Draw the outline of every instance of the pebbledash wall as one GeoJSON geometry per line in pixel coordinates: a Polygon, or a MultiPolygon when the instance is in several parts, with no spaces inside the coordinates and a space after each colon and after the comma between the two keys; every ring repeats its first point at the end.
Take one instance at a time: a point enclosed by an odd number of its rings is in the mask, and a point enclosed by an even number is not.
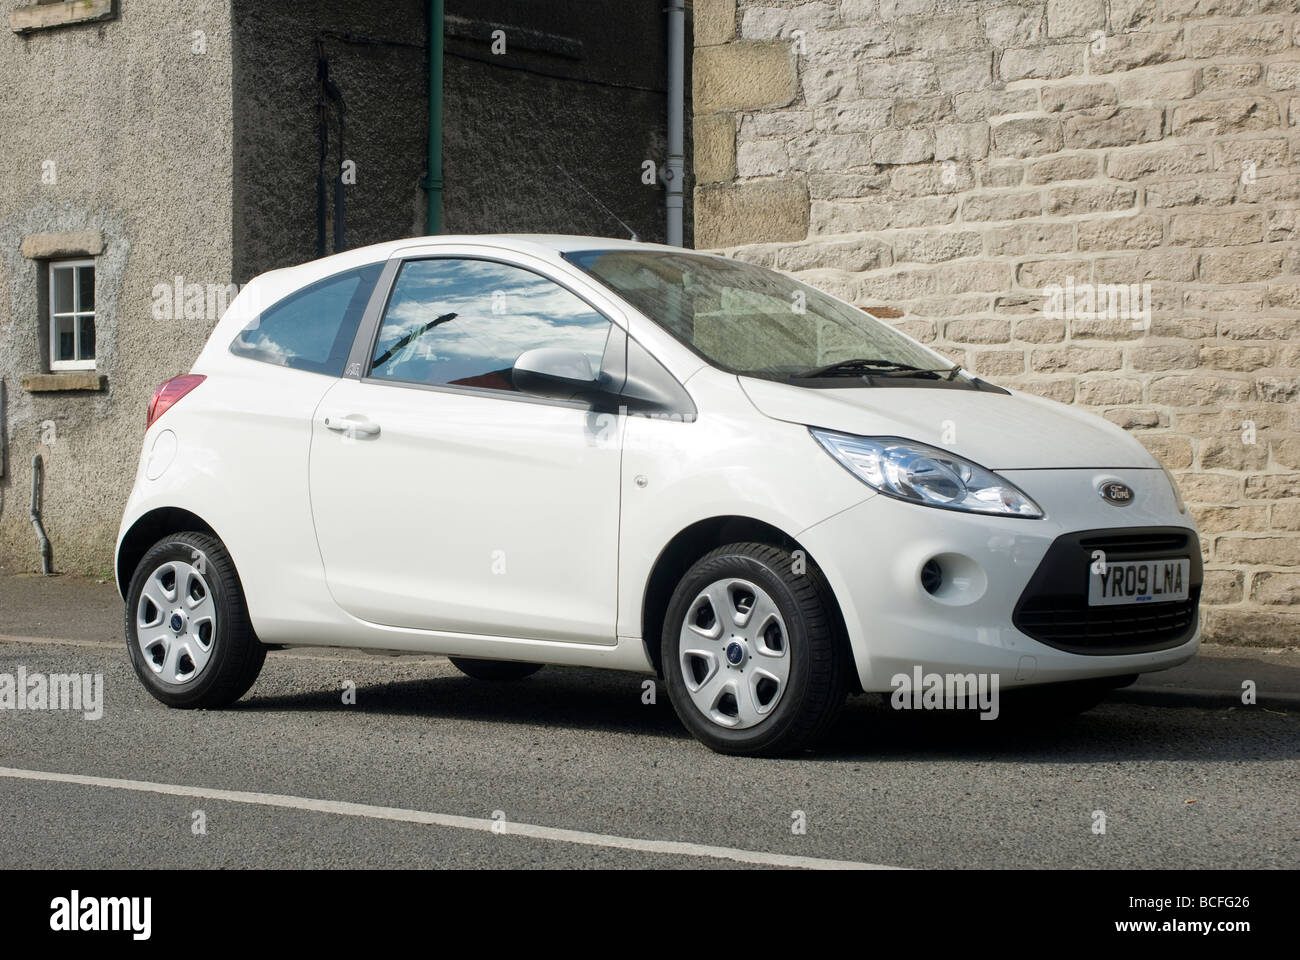
{"type": "Polygon", "coordinates": [[[7,449],[7,466],[0,480],[0,566],[13,570],[41,569],[36,537],[28,518],[33,454],[43,457],[45,528],[54,545],[55,569],[107,574],[123,505],[134,477],[147,402],[157,383],[188,368],[211,327],[200,321],[150,319],[154,285],[178,275],[230,281],[233,255],[231,232],[232,181],[230,16],[228,0],[211,0],[179,5],[96,1],[79,4],[5,3],[0,9],[0,159],[6,172],[0,191],[0,442],[7,449]],[[79,374],[48,375],[44,263],[76,257],[95,263],[96,369],[79,374]]]}
{"type": "Polygon", "coordinates": [[[1087,408],[1133,432],[1178,478],[1202,531],[1207,573],[1203,608],[1208,640],[1248,645],[1297,646],[1300,633],[1300,0],[810,0],[803,2],[696,0],[694,80],[697,245],[781,268],[857,303],[996,382],[1087,408]]]}

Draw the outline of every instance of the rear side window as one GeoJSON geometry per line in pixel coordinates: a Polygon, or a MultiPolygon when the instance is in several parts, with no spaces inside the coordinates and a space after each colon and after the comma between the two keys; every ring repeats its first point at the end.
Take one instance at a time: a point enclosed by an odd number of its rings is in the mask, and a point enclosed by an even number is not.
{"type": "Polygon", "coordinates": [[[331,376],[341,375],[366,306],[383,267],[383,263],[376,263],[328,277],[300,290],[273,305],[253,319],[231,343],[230,350],[236,355],[268,363],[331,376]]]}

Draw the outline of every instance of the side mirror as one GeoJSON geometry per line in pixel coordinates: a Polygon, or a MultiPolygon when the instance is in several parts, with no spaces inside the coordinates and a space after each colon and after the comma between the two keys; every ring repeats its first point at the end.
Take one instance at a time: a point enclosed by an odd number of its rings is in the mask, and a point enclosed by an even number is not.
{"type": "Polygon", "coordinates": [[[562,399],[571,399],[581,394],[589,394],[598,390],[598,380],[587,356],[579,351],[562,348],[536,348],[524,352],[515,361],[512,372],[514,385],[517,390],[539,396],[562,399]]]}

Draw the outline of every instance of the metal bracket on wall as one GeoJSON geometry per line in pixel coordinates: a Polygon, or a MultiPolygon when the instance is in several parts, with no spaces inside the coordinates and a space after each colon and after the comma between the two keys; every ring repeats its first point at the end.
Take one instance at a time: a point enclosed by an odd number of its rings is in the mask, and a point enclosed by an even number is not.
{"type": "Polygon", "coordinates": [[[42,574],[49,576],[52,572],[52,547],[44,528],[42,519],[44,476],[43,457],[39,454],[35,454],[32,461],[32,487],[30,513],[30,520],[37,535],[41,553],[42,574]]]}

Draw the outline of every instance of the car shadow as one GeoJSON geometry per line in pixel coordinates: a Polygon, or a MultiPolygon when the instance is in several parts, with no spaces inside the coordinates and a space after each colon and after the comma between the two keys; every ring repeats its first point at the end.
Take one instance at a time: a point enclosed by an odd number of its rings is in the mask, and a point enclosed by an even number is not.
{"type": "MultiPolygon", "coordinates": [[[[1169,701],[1160,706],[1125,701],[1135,695],[1123,689],[1095,709],[1073,717],[1051,718],[1007,710],[997,719],[985,721],[972,712],[894,710],[877,693],[853,697],[821,745],[795,759],[828,762],[854,762],[974,760],[979,762],[1066,764],[1133,761],[1221,762],[1295,759],[1297,748],[1297,711],[1235,706],[1204,706],[1169,701]]],[[[614,733],[691,743],[659,683],[654,704],[643,703],[645,676],[580,668],[549,667],[532,677],[515,682],[489,683],[460,676],[437,676],[358,685],[356,703],[345,708],[355,714],[469,721],[614,733]]],[[[340,694],[336,689],[259,697],[255,687],[252,695],[228,709],[244,712],[319,711],[338,716],[340,694]]]]}
{"type": "MultiPolygon", "coordinates": [[[[677,719],[660,684],[656,689],[656,703],[644,704],[642,683],[649,677],[608,671],[546,666],[540,673],[520,681],[488,682],[457,675],[361,684],[356,687],[356,703],[345,708],[352,713],[512,724],[622,733],[643,736],[690,740],[677,719]]],[[[250,696],[226,709],[251,712],[319,710],[338,715],[340,691],[328,689],[299,694],[259,696],[255,686],[250,696]]]]}
{"type": "Polygon", "coordinates": [[[854,697],[818,751],[824,759],[856,762],[898,760],[975,760],[994,763],[1070,764],[1143,761],[1214,762],[1294,760],[1297,752],[1297,712],[1238,706],[1211,707],[1195,703],[1167,701],[1159,707],[1127,700],[1131,695],[1121,690],[1093,709],[1073,716],[1053,717],[1003,704],[1003,713],[995,719],[983,720],[973,712],[894,710],[878,695],[854,697]]]}

